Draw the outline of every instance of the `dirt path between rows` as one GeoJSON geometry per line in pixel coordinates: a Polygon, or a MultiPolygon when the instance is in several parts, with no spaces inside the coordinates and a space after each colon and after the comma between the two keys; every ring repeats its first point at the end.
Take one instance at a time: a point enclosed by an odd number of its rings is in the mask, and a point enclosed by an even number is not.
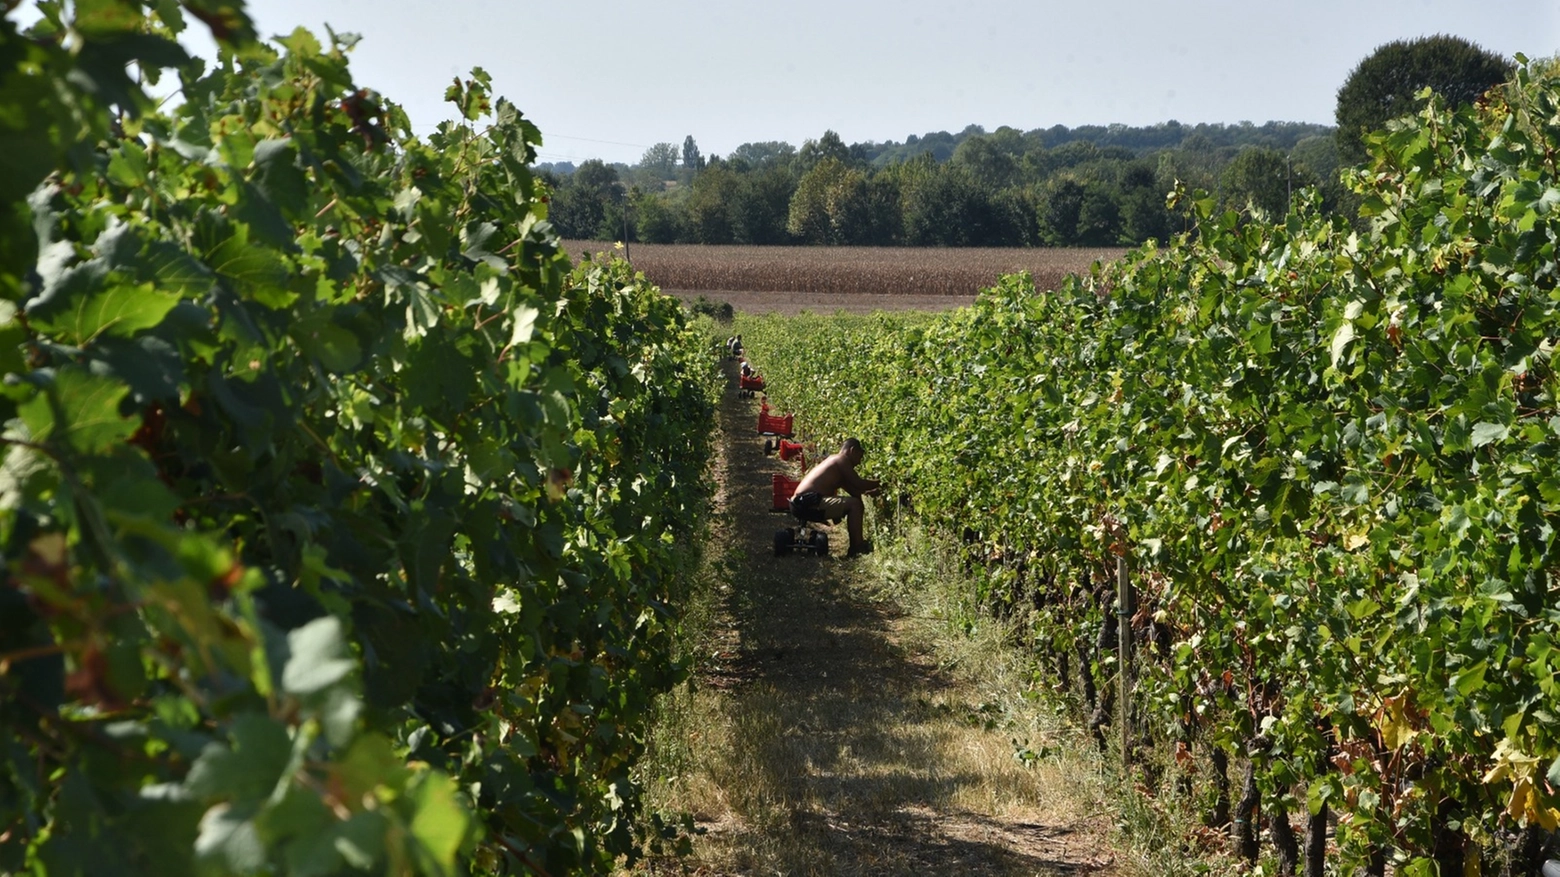
{"type": "Polygon", "coordinates": [[[846,559],[844,523],[832,527],[830,557],[772,555],[772,534],[791,519],[771,510],[771,474],[787,466],[764,452],[763,439],[754,432],[759,402],[728,392],[722,407],[724,468],[716,515],[725,520],[716,537],[726,541],[729,590],[696,684],[702,692],[704,718],[688,743],[707,776],[684,780],[700,833],[693,857],[662,863],[653,870],[700,874],[864,874],[1118,875],[1117,854],[1104,846],[1110,822],[1101,812],[1078,813],[1078,802],[1043,801],[1045,784],[1069,783],[1013,756],[1026,730],[996,721],[979,683],[926,643],[927,630],[947,624],[909,617],[887,593],[892,561],[882,556],[846,559]]]}

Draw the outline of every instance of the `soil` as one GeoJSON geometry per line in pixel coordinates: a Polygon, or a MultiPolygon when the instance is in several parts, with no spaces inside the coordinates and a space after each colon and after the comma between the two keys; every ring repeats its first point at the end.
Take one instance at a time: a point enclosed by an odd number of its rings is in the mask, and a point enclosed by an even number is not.
{"type": "Polygon", "coordinates": [[[666,293],[690,303],[702,297],[713,302],[727,302],[737,311],[752,314],[777,314],[791,317],[803,312],[826,315],[841,312],[853,314],[868,314],[879,311],[915,310],[929,312],[955,309],[974,303],[976,296],[762,291],[705,290],[664,289],[666,293]]]}
{"type": "Polygon", "coordinates": [[[1109,817],[1023,799],[1033,775],[1013,766],[1011,734],[965,719],[970,689],[911,632],[915,621],[885,591],[873,557],[845,558],[847,538],[843,521],[830,529],[831,556],[773,556],[773,533],[794,521],[772,507],[771,474],[782,468],[753,430],[759,402],[737,397],[734,368],[728,369],[731,386],[721,409],[723,455],[717,513],[725,518],[716,537],[728,539],[731,591],[695,685],[720,697],[720,711],[730,723],[732,778],[746,787],[721,789],[716,803],[694,814],[701,834],[692,857],[651,867],[659,874],[894,874],[1115,875],[1127,872],[1110,846],[1109,817]],[[982,763],[948,755],[981,749],[1019,792],[985,800],[967,790],[991,786],[982,763]]]}

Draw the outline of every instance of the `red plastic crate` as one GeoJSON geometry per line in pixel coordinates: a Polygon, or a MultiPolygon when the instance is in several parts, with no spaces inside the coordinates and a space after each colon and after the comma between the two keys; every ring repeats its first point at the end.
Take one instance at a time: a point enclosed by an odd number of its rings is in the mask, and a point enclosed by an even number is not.
{"type": "Polygon", "coordinates": [[[757,432],[785,437],[790,437],[793,433],[793,414],[787,414],[782,416],[767,414],[767,407],[759,413],[757,432]]]}
{"type": "Polygon", "coordinates": [[[779,473],[773,473],[772,478],[773,502],[772,509],[778,511],[784,511],[789,509],[789,501],[800,482],[779,473]]]}
{"type": "Polygon", "coordinates": [[[804,459],[803,454],[804,446],[802,443],[792,442],[782,439],[778,443],[778,455],[781,460],[785,461],[800,460],[804,459]]]}
{"type": "Polygon", "coordinates": [[[763,377],[755,374],[754,376],[739,376],[739,389],[746,391],[750,391],[757,392],[765,389],[765,383],[763,377]]]}

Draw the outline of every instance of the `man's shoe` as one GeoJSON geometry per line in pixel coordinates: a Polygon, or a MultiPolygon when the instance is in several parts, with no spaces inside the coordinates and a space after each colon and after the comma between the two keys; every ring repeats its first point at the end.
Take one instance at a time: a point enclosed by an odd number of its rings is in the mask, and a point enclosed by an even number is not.
{"type": "Polygon", "coordinates": [[[873,550],[873,546],[872,541],[868,540],[850,546],[847,552],[847,557],[854,557],[859,555],[870,554],[873,550]]]}

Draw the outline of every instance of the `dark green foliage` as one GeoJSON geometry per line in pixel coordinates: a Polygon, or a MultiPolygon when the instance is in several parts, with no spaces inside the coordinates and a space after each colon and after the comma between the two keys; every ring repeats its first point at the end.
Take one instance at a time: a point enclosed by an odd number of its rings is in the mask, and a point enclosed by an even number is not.
{"type": "Polygon", "coordinates": [[[1060,176],[1047,181],[1042,190],[1038,215],[1041,241],[1050,246],[1068,246],[1077,243],[1079,222],[1085,194],[1084,184],[1070,176],[1060,176]]]}
{"type": "Polygon", "coordinates": [[[1091,180],[1084,185],[1078,212],[1078,217],[1073,244],[1098,247],[1115,245],[1120,240],[1122,219],[1120,206],[1113,186],[1102,180],[1091,180]]]}
{"type": "Polygon", "coordinates": [[[705,166],[705,160],[692,135],[688,135],[685,139],[682,148],[682,165],[684,169],[692,171],[702,170],[705,166]]]}
{"type": "Polygon", "coordinates": [[[1338,153],[1337,138],[1332,136],[1313,136],[1299,142],[1290,153],[1292,167],[1314,181],[1322,200],[1323,212],[1354,216],[1358,209],[1345,209],[1346,201],[1347,193],[1340,178],[1341,165],[1338,153]]]}
{"type": "Polygon", "coordinates": [[[767,164],[752,172],[744,173],[733,211],[738,243],[757,244],[782,244],[791,242],[787,227],[790,200],[795,188],[795,180],[787,166],[776,163],[767,164]]]}
{"type": "Polygon", "coordinates": [[[641,196],[633,199],[632,220],[635,232],[634,240],[650,243],[674,243],[685,239],[686,235],[681,214],[659,198],[641,196]]]}
{"type": "Polygon", "coordinates": [[[1160,184],[1156,168],[1146,161],[1137,161],[1127,168],[1120,182],[1121,231],[1118,242],[1130,244],[1151,240],[1167,241],[1175,230],[1170,212],[1166,206],[1166,195],[1170,188],[1160,184]]]}
{"type": "Polygon", "coordinates": [[[573,174],[563,178],[552,194],[548,215],[561,236],[568,238],[613,240],[622,238],[621,213],[616,208],[626,196],[617,169],[596,158],[582,163],[573,174]]]}
{"type": "Polygon", "coordinates": [[[1270,221],[1275,221],[1287,213],[1293,193],[1305,187],[1315,185],[1315,179],[1303,168],[1295,168],[1287,155],[1276,150],[1261,148],[1249,148],[1241,151],[1226,168],[1221,179],[1225,204],[1248,215],[1270,221]]]}
{"type": "Polygon", "coordinates": [[[695,243],[712,244],[733,243],[737,241],[738,218],[735,212],[743,179],[724,166],[716,165],[708,168],[694,180],[683,209],[688,240],[695,243]]]}
{"type": "Polygon", "coordinates": [[[689,304],[689,310],[696,314],[710,317],[718,322],[730,323],[734,316],[734,307],[728,302],[719,302],[712,300],[701,294],[695,301],[689,304]]]}
{"type": "Polygon", "coordinates": [[[996,191],[980,185],[966,168],[958,165],[940,166],[904,200],[904,242],[913,246],[1021,246],[1032,242],[1030,231],[1033,225],[1023,204],[1016,199],[1001,197],[996,191]]]}
{"type": "Polygon", "coordinates": [[[847,165],[852,163],[849,149],[837,133],[828,129],[818,140],[809,140],[805,142],[796,157],[796,165],[798,172],[805,173],[823,161],[831,159],[847,165]]]}
{"type": "Polygon", "coordinates": [[[1397,40],[1379,47],[1356,66],[1338,92],[1336,114],[1338,153],[1343,164],[1357,164],[1366,157],[1364,138],[1367,133],[1382,129],[1388,121],[1419,110],[1417,94],[1428,87],[1450,106],[1470,104],[1493,85],[1506,81],[1512,70],[1511,62],[1464,39],[1447,35],[1438,35],[1410,40],[1397,40]]]}
{"type": "MultiPolygon", "coordinates": [[[[707,353],[679,307],[618,261],[571,266],[561,252],[531,165],[541,134],[476,71],[446,92],[460,118],[420,141],[400,108],[353,84],[342,41],[324,45],[300,29],[270,47],[249,41],[208,74],[182,68],[183,104],[157,112],[122,81],[124,41],[142,46],[144,9],[133,3],[76,4],[80,25],[106,41],[69,57],[4,25],[4,52],[31,54],[70,127],[31,114],[38,92],[0,90],[0,120],[39,144],[38,162],[3,168],[4,191],[33,193],[18,215],[29,244],[6,250],[0,299],[0,664],[0,871],[41,874],[601,873],[637,851],[641,807],[633,776],[653,698],[681,678],[670,652],[683,566],[707,501],[703,475],[712,418],[707,353]],[[114,136],[103,94],[128,113],[114,136]]],[[[239,6],[193,1],[186,7],[228,34],[244,25],[239,6]]],[[[606,188],[615,178],[602,167],[584,178],[606,188]]],[[[162,45],[141,67],[175,56],[162,45]]]]}
{"type": "MultiPolygon", "coordinates": [[[[1173,123],[1150,128],[1084,126],[1023,133],[1007,126],[990,133],[973,124],[957,134],[937,132],[896,144],[846,144],[832,130],[798,150],[785,143],[745,143],[725,159],[697,157],[701,168],[675,164],[672,144],[657,144],[636,169],[587,162],[573,177],[555,177],[552,219],[564,236],[693,243],[983,246],[1076,245],[1111,246],[1166,238],[1178,224],[1163,203],[1176,182],[1191,188],[1225,189],[1221,176],[1243,150],[1282,155],[1306,141],[1309,172],[1285,176],[1296,190],[1301,179],[1324,187],[1324,208],[1352,207],[1337,181],[1335,155],[1320,155],[1315,144],[1332,142],[1331,128],[1289,123],[1184,126],[1173,123]],[[632,200],[629,230],[623,228],[620,186],[606,176],[617,173],[643,193],[632,200]],[[935,204],[934,191],[952,200],[935,204]]],[[[1243,170],[1228,180],[1237,186],[1225,200],[1239,209],[1248,208],[1256,178],[1243,170]]],[[[1270,213],[1284,208],[1267,187],[1260,202],[1270,213]]]]}

